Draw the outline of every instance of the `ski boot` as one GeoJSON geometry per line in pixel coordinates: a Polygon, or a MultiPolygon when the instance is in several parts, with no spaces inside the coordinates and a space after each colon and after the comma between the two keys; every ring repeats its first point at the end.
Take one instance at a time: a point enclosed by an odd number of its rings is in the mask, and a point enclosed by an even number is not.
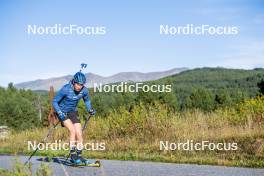
{"type": "Polygon", "coordinates": [[[81,164],[81,160],[79,158],[76,153],[71,153],[71,158],[70,156],[71,159],[69,160],[73,163],[71,164],[77,165],[81,164]]]}
{"type": "Polygon", "coordinates": [[[92,164],[92,162],[87,159],[86,159],[81,156],[79,156],[80,161],[84,164],[87,165],[92,164]]]}
{"type": "Polygon", "coordinates": [[[101,165],[100,161],[98,161],[92,162],[87,159],[86,159],[81,156],[79,156],[79,160],[80,159],[82,164],[79,165],[82,165],[90,167],[100,167],[101,165]]]}
{"type": "Polygon", "coordinates": [[[77,150],[77,153],[76,151],[78,159],[84,164],[87,165],[92,163],[88,160],[82,157],[82,150],[77,150]]]}

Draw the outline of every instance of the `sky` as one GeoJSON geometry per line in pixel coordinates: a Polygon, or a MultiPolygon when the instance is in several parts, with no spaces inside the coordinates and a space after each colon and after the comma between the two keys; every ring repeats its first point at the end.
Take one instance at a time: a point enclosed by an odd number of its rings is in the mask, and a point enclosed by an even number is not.
{"type": "Polygon", "coordinates": [[[120,72],[137,71],[141,72],[162,71],[179,67],[195,68],[200,67],[221,67],[250,69],[258,67],[264,67],[264,0],[218,0],[214,1],[204,0],[183,1],[167,0],[144,1],[136,0],[131,1],[105,0],[92,1],[88,0],[76,0],[72,1],[54,0],[37,1],[33,0],[23,1],[1,0],[0,5],[0,86],[6,87],[9,82],[17,83],[34,80],[74,74],[83,62],[89,64],[84,72],[90,72],[104,76],[109,76],[120,72]],[[207,25],[214,26],[234,26],[238,28],[238,34],[234,35],[160,35],[160,25],[179,26],[185,26],[191,23],[195,26],[207,25]],[[53,26],[58,23],[64,26],[74,25],[83,26],[105,26],[106,35],[36,35],[28,34],[28,25],[47,26],[53,26]]]}

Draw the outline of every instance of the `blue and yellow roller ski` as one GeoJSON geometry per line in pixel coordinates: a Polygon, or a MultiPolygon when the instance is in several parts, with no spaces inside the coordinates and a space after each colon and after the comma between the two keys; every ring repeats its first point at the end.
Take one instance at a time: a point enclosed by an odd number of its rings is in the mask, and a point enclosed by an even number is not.
{"type": "Polygon", "coordinates": [[[101,165],[100,161],[98,160],[94,162],[92,162],[88,160],[81,157],[82,158],[72,159],[72,158],[70,159],[71,165],[72,166],[76,167],[80,166],[95,167],[100,167],[101,165]]]}

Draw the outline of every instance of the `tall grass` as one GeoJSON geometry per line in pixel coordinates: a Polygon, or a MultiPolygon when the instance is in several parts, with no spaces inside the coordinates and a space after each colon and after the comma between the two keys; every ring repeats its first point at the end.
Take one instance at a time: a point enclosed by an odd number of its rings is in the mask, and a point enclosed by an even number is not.
{"type": "MultiPolygon", "coordinates": [[[[147,107],[141,104],[128,111],[121,107],[118,111],[112,111],[107,118],[95,117],[90,120],[88,127],[84,133],[84,141],[106,142],[106,151],[85,151],[84,154],[88,157],[115,159],[147,160],[186,163],[212,164],[241,166],[264,167],[264,97],[258,97],[258,98],[246,101],[233,107],[224,108],[213,112],[206,113],[197,109],[183,112],[174,112],[165,106],[157,103],[147,107]],[[160,150],[160,141],[183,142],[190,140],[197,142],[204,140],[216,143],[221,142],[234,142],[238,144],[238,150],[234,151],[212,151],[208,150],[200,151],[169,151],[160,150]]],[[[8,139],[3,139],[0,144],[0,149],[2,153],[30,153],[27,149],[27,141],[41,140],[47,132],[47,128],[39,128],[37,129],[22,131],[19,133],[14,132],[8,139]]],[[[68,141],[68,133],[65,128],[58,128],[54,133],[50,140],[51,142],[57,140],[68,141]]],[[[65,155],[69,151],[49,151],[47,152],[40,152],[40,154],[65,155]]]]}
{"type": "Polygon", "coordinates": [[[32,170],[32,165],[25,165],[16,159],[14,166],[12,170],[8,170],[2,169],[0,167],[0,175],[3,176],[51,176],[53,172],[52,171],[50,167],[46,164],[42,163],[41,164],[36,170],[34,173],[32,170]]]}

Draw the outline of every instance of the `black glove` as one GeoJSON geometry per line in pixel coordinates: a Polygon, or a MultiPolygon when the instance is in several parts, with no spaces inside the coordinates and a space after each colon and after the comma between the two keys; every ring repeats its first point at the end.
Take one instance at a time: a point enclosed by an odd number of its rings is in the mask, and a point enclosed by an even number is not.
{"type": "Polygon", "coordinates": [[[95,110],[91,108],[88,112],[91,116],[95,115],[96,111],[95,110]]]}
{"type": "Polygon", "coordinates": [[[58,112],[58,117],[60,121],[63,121],[65,119],[66,115],[61,111],[58,112]]]}

